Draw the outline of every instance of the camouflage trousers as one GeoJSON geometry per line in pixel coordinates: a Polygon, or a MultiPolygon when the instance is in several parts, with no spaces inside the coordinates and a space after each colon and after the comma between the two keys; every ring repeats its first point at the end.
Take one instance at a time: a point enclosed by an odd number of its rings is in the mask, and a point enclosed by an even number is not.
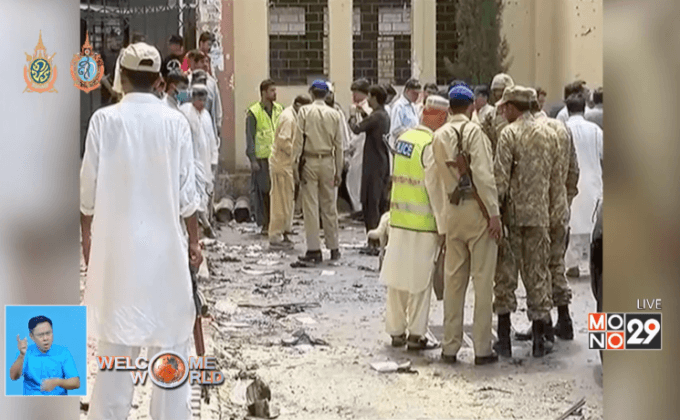
{"type": "Polygon", "coordinates": [[[554,306],[562,306],[571,304],[572,293],[565,275],[565,255],[567,247],[568,235],[568,230],[567,226],[558,226],[550,228],[550,243],[549,268],[552,284],[552,301],[554,306]]]}
{"type": "Polygon", "coordinates": [[[497,267],[494,282],[494,312],[498,314],[504,314],[516,311],[517,303],[515,293],[518,283],[518,276],[520,272],[527,294],[527,315],[530,320],[547,320],[552,306],[552,291],[549,267],[549,260],[550,244],[549,229],[545,227],[522,227],[514,226],[509,228],[508,237],[504,239],[499,249],[497,267]]]}

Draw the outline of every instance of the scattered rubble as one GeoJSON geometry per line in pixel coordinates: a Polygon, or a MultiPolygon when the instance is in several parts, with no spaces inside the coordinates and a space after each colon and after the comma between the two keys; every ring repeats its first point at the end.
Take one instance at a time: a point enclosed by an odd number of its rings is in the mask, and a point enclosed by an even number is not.
{"type": "Polygon", "coordinates": [[[301,329],[294,332],[291,337],[286,339],[282,339],[281,342],[283,346],[289,346],[309,345],[313,346],[317,345],[322,346],[329,346],[329,344],[324,340],[316,338],[313,338],[306,333],[304,329],[301,329]]]}

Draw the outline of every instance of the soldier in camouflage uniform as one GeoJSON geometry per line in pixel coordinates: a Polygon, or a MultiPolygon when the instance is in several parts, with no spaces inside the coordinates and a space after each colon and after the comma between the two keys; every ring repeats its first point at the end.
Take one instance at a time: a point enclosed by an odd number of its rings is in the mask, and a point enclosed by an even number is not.
{"type": "Polygon", "coordinates": [[[558,194],[559,167],[557,163],[558,140],[553,130],[538,122],[530,112],[531,90],[518,86],[505,89],[502,99],[495,105],[509,123],[502,131],[498,142],[494,165],[495,176],[499,198],[505,212],[503,216],[508,230],[508,237],[504,253],[500,253],[494,288],[494,310],[498,315],[498,341],[495,347],[496,352],[507,357],[511,356],[510,327],[510,313],[515,311],[517,306],[515,292],[520,270],[527,295],[528,316],[532,323],[533,357],[541,357],[551,351],[553,343],[545,338],[551,333],[550,310],[552,306],[552,290],[548,265],[550,246],[550,211],[558,194]]]}
{"type": "MultiPolygon", "coordinates": [[[[565,273],[565,257],[571,204],[578,191],[577,187],[579,172],[577,157],[573,139],[569,130],[561,121],[549,117],[541,110],[537,97],[534,97],[534,90],[532,90],[531,111],[538,122],[543,123],[554,132],[558,139],[557,164],[559,173],[557,186],[553,200],[554,204],[550,210],[550,237],[551,241],[549,259],[549,267],[552,284],[552,302],[558,309],[558,321],[554,328],[557,336],[563,340],[573,340],[573,326],[568,307],[571,301],[572,294],[565,273]]],[[[531,330],[515,334],[518,340],[531,340],[531,330]]],[[[554,341],[554,336],[547,338],[554,341]]]]}
{"type": "MultiPolygon", "coordinates": [[[[499,113],[496,106],[492,106],[490,110],[486,112],[481,122],[482,128],[484,132],[491,142],[492,152],[495,155],[496,148],[500,134],[503,128],[508,125],[508,121],[499,113]]],[[[490,104],[494,104],[502,98],[503,93],[506,88],[514,86],[513,80],[508,74],[500,73],[493,78],[491,86],[491,97],[489,101],[490,104]]]]}

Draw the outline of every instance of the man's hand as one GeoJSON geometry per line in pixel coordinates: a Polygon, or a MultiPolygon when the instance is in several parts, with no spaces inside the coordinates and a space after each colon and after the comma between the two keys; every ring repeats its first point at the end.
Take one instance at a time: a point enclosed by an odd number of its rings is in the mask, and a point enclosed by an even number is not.
{"type": "Polygon", "coordinates": [[[259,163],[255,160],[254,160],[252,161],[251,162],[251,169],[253,172],[257,172],[260,171],[261,168],[259,163]]]}
{"type": "Polygon", "coordinates": [[[56,378],[47,378],[49,379],[44,379],[41,384],[41,391],[48,392],[55,390],[53,389],[60,385],[59,384],[60,380],[56,378]]]}
{"type": "Polygon", "coordinates": [[[203,260],[202,252],[201,251],[201,247],[199,243],[189,243],[189,249],[190,265],[198,270],[203,260]]]}
{"type": "Polygon", "coordinates": [[[490,218],[488,230],[491,237],[493,239],[498,243],[503,238],[503,232],[501,223],[500,216],[494,216],[490,218]]]}
{"type": "Polygon", "coordinates": [[[446,235],[438,235],[438,247],[445,247],[446,243],[446,235]]]}
{"type": "Polygon", "coordinates": [[[334,187],[338,187],[340,186],[342,181],[341,176],[337,175],[335,175],[334,180],[334,187]]]}
{"type": "Polygon", "coordinates": [[[27,348],[27,338],[25,338],[22,340],[20,339],[20,335],[17,335],[17,338],[18,348],[22,356],[23,356],[26,354],[27,348]]]}

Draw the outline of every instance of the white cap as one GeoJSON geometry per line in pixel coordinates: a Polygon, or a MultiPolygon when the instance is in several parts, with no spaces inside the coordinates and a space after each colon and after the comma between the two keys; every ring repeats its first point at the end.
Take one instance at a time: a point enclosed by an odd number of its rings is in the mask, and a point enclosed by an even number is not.
{"type": "Polygon", "coordinates": [[[161,64],[161,57],[159,51],[154,47],[142,42],[129,45],[121,54],[120,63],[121,67],[134,71],[152,72],[156,73],[160,72],[161,64]]]}
{"type": "Polygon", "coordinates": [[[435,109],[447,111],[449,107],[449,101],[437,95],[430,95],[426,100],[425,109],[435,109]]]}
{"type": "Polygon", "coordinates": [[[199,92],[207,95],[208,93],[208,89],[206,85],[204,84],[197,84],[199,83],[191,85],[191,88],[192,92],[199,93],[199,92]]]}

